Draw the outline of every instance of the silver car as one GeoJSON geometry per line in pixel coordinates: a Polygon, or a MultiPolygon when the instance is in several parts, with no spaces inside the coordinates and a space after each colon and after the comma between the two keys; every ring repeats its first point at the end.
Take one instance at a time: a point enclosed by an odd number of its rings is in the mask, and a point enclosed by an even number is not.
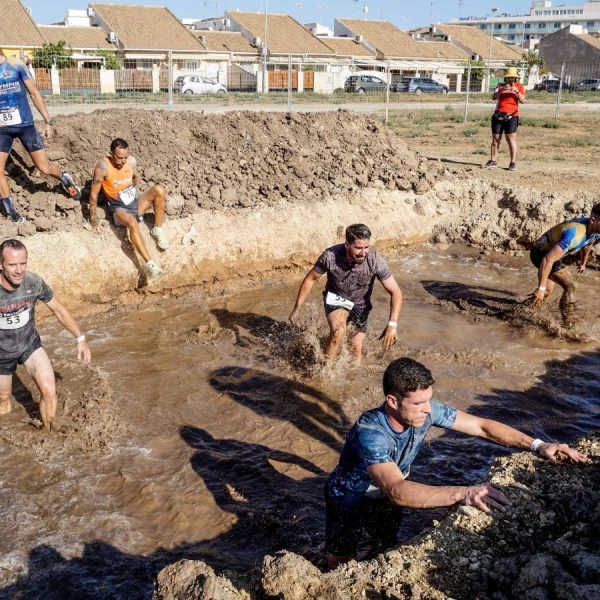
{"type": "Polygon", "coordinates": [[[578,82],[573,88],[573,91],[600,91],[600,79],[587,79],[578,82]]]}
{"type": "Polygon", "coordinates": [[[228,90],[224,85],[213,80],[200,75],[189,75],[185,76],[180,76],[175,80],[173,88],[175,92],[179,92],[185,94],[225,94],[228,90]]]}

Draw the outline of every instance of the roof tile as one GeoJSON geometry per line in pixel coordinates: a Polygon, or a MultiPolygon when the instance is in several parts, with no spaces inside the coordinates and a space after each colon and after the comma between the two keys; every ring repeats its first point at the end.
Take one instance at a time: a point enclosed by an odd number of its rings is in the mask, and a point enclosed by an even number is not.
{"type": "Polygon", "coordinates": [[[0,13],[2,17],[0,20],[0,46],[7,47],[40,47],[46,42],[31,17],[19,0],[0,0],[0,13]]]}
{"type": "Polygon", "coordinates": [[[98,27],[57,26],[46,26],[40,25],[39,30],[49,43],[55,44],[61,41],[66,42],[67,47],[75,49],[109,49],[114,50],[117,48],[107,40],[106,33],[102,28],[98,27]]]}

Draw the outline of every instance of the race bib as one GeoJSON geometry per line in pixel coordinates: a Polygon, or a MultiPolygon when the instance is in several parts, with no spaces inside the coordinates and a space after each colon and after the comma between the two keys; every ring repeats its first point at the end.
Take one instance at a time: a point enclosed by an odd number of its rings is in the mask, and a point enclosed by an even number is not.
{"type": "Polygon", "coordinates": [[[18,125],[22,124],[22,120],[19,109],[18,107],[9,107],[0,109],[0,126],[9,126],[18,125]]]}
{"type": "Polygon", "coordinates": [[[328,291],[326,295],[325,301],[327,305],[341,307],[351,311],[354,306],[354,303],[346,299],[339,295],[334,294],[328,291]]]}
{"type": "Polygon", "coordinates": [[[4,313],[0,313],[0,330],[11,330],[18,329],[24,326],[29,322],[30,316],[29,308],[25,306],[18,313],[8,314],[4,313]]]}
{"type": "Polygon", "coordinates": [[[127,206],[133,202],[136,198],[137,192],[136,187],[132,185],[119,192],[119,198],[123,204],[127,206]]]}

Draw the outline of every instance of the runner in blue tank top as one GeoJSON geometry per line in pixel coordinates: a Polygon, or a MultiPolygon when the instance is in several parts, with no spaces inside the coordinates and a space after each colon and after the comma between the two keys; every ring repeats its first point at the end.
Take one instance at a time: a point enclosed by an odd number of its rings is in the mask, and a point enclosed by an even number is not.
{"type": "Polygon", "coordinates": [[[553,290],[557,282],[563,289],[563,293],[559,304],[564,324],[568,327],[573,326],[575,319],[574,302],[574,296],[576,289],[575,279],[562,261],[563,257],[580,252],[579,273],[583,272],[594,245],[600,242],[600,202],[592,208],[589,218],[584,217],[572,219],[559,224],[546,231],[539,239],[535,241],[530,253],[530,258],[534,266],[538,268],[538,286],[533,295],[532,306],[540,307],[553,290]]]}
{"type": "Polygon", "coordinates": [[[42,139],[34,124],[32,112],[28,100],[28,94],[34,105],[45,121],[45,135],[49,140],[54,132],[53,124],[42,96],[26,68],[23,64],[6,58],[0,50],[0,204],[7,217],[16,222],[21,222],[25,220],[16,210],[10,196],[10,188],[5,175],[5,168],[8,157],[15,139],[19,139],[41,173],[58,179],[68,195],[77,200],[81,197],[80,191],[70,175],[48,160],[42,139]]]}

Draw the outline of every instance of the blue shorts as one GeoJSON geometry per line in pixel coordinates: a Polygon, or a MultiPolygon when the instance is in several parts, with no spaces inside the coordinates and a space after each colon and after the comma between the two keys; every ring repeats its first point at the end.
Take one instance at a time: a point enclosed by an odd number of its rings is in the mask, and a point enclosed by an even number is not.
{"type": "Polygon", "coordinates": [[[14,140],[19,139],[29,154],[44,149],[44,143],[35,125],[31,125],[0,127],[0,152],[10,154],[14,140]]]}

